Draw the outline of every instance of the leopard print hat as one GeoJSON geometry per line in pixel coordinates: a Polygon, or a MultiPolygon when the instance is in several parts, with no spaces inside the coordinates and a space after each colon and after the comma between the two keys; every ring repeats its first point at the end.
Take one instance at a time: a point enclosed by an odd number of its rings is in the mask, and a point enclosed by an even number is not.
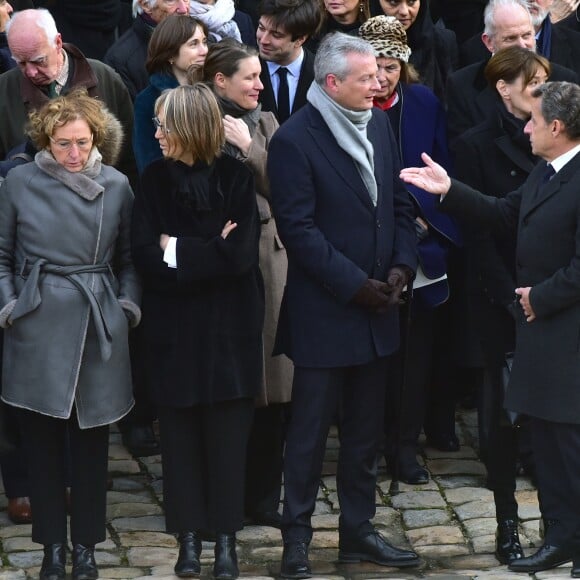
{"type": "Polygon", "coordinates": [[[359,32],[359,36],[370,43],[374,49],[376,57],[384,57],[395,58],[404,62],[408,62],[411,50],[407,43],[407,38],[405,30],[403,26],[395,17],[383,15],[380,15],[369,19],[361,25],[359,32]]]}

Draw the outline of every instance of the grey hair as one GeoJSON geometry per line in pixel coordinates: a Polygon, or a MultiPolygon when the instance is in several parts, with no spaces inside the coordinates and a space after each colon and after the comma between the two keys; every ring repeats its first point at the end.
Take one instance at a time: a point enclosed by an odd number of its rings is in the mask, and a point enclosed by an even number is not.
{"type": "Polygon", "coordinates": [[[350,72],[349,64],[346,55],[353,53],[363,55],[369,55],[374,58],[375,53],[373,47],[369,42],[358,37],[351,36],[340,32],[335,32],[326,35],[322,40],[317,51],[314,63],[314,76],[317,84],[324,86],[326,82],[327,75],[333,74],[340,80],[344,79],[350,72]]]}
{"type": "MultiPolygon", "coordinates": [[[[143,13],[143,9],[140,3],[140,0],[133,0],[133,16],[135,17],[139,14],[143,13]]],[[[150,8],[154,8],[156,5],[158,0],[144,0],[145,4],[150,8]]]]}
{"type": "Polygon", "coordinates": [[[555,120],[561,121],[565,128],[565,132],[569,139],[573,141],[580,140],[580,86],[574,83],[568,82],[547,82],[536,88],[532,93],[533,98],[542,98],[541,111],[543,117],[546,123],[550,123],[555,120]]]}
{"type": "Polygon", "coordinates": [[[495,12],[497,8],[505,6],[519,6],[523,7],[530,17],[531,22],[531,16],[528,4],[525,0],[489,0],[489,1],[484,10],[484,32],[489,38],[494,37],[496,32],[495,25],[495,12]]]}
{"type": "Polygon", "coordinates": [[[35,23],[43,31],[47,40],[52,46],[56,46],[56,40],[59,33],[58,32],[54,18],[48,10],[43,8],[36,9],[30,9],[16,12],[7,23],[6,28],[7,37],[11,27],[19,20],[28,15],[32,12],[36,12],[35,23]]]}

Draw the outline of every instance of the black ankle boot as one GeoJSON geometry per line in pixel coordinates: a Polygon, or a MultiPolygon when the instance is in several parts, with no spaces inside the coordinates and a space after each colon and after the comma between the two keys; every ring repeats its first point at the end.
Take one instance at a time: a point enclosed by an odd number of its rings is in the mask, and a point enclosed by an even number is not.
{"type": "Polygon", "coordinates": [[[202,542],[197,531],[185,532],[179,534],[178,539],[180,546],[178,558],[174,568],[176,576],[182,578],[199,577],[201,570],[200,557],[202,549],[202,542]]]}
{"type": "Polygon", "coordinates": [[[216,533],[214,576],[217,580],[233,580],[239,576],[236,549],[236,539],[235,534],[230,534],[216,533]]]}
{"type": "Polygon", "coordinates": [[[87,546],[80,544],[75,544],[73,548],[73,561],[72,576],[73,580],[96,580],[99,576],[98,570],[94,556],[94,546],[87,546]]]}
{"type": "Polygon", "coordinates": [[[520,543],[518,532],[518,524],[517,520],[508,519],[510,520],[502,520],[498,522],[498,526],[496,532],[496,549],[495,553],[496,557],[501,564],[509,564],[515,560],[523,558],[523,550],[520,543]]]}
{"type": "Polygon", "coordinates": [[[66,562],[66,545],[63,543],[44,545],[44,555],[41,568],[39,575],[40,580],[64,580],[66,576],[65,566],[66,562]]]}

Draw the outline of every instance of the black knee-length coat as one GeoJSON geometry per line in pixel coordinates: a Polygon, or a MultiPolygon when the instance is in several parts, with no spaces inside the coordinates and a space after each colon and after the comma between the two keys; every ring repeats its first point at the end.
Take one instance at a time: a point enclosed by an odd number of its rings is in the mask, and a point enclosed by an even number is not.
{"type": "Polygon", "coordinates": [[[182,407],[257,396],[262,378],[262,350],[261,337],[264,313],[263,284],[258,265],[259,223],[253,177],[250,171],[239,161],[224,154],[210,166],[200,162],[191,167],[180,162],[165,159],[154,162],[144,171],[133,214],[132,249],[135,265],[142,277],[143,291],[142,321],[145,344],[145,366],[153,400],[157,404],[182,407]],[[177,269],[171,268],[164,262],[159,242],[162,232],[176,238],[177,269]],[[225,240],[220,236],[227,219],[238,224],[225,240]]]}

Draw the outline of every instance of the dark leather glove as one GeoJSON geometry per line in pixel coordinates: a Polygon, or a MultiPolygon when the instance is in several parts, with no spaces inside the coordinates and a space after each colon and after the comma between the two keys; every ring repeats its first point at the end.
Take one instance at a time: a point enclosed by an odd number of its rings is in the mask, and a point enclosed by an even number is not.
{"type": "Polygon", "coordinates": [[[367,308],[378,313],[385,313],[389,306],[389,294],[391,290],[387,284],[378,280],[369,278],[365,282],[359,289],[352,299],[352,302],[356,304],[367,308]]]}
{"type": "Polygon", "coordinates": [[[387,284],[390,289],[389,297],[388,298],[389,306],[398,306],[400,301],[400,297],[404,288],[410,280],[412,276],[412,271],[408,268],[404,266],[392,266],[387,273],[387,284]]]}

